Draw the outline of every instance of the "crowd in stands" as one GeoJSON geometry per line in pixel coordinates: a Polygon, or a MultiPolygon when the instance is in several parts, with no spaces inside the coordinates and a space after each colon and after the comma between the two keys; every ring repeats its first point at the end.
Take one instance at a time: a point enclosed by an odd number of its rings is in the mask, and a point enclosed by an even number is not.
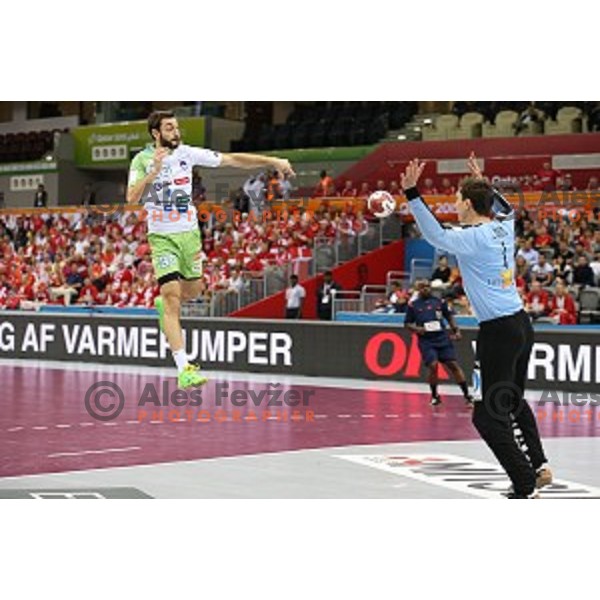
{"type": "Polygon", "coordinates": [[[516,282],[524,301],[527,312],[535,319],[548,319],[565,325],[578,323],[578,307],[577,302],[583,290],[596,289],[600,286],[600,221],[597,207],[589,219],[584,217],[575,222],[558,218],[547,218],[534,225],[532,218],[526,211],[520,211],[516,224],[517,243],[516,268],[516,282]]]}
{"type": "MultiPolygon", "coordinates": [[[[117,213],[108,222],[90,212],[35,214],[30,216],[2,215],[0,219],[0,308],[35,308],[41,304],[57,304],[104,305],[120,307],[152,307],[159,290],[154,277],[149,246],[146,237],[146,225],[137,213],[117,213]]],[[[203,231],[204,295],[207,299],[217,290],[240,291],[252,277],[260,277],[268,267],[283,267],[289,264],[295,269],[311,260],[315,238],[342,239],[366,234],[369,226],[363,215],[350,206],[340,213],[331,212],[324,206],[310,220],[299,214],[289,214],[287,219],[259,219],[244,213],[239,221],[199,223],[203,231]]]]}
{"type": "MultiPolygon", "coordinates": [[[[600,188],[598,176],[590,176],[584,188],[579,190],[574,183],[572,173],[564,173],[553,168],[550,162],[545,162],[537,173],[514,176],[492,175],[490,180],[493,185],[505,192],[566,191],[578,191],[599,192],[600,188]]],[[[402,193],[397,180],[391,180],[387,182],[379,179],[373,187],[369,182],[356,183],[351,180],[345,180],[342,186],[337,186],[334,180],[326,171],[322,171],[318,182],[312,191],[313,197],[348,197],[365,198],[375,191],[386,191],[397,197],[402,193]]],[[[428,177],[424,179],[420,190],[423,195],[455,195],[459,181],[459,176],[452,179],[445,177],[434,178],[428,177]]]]}

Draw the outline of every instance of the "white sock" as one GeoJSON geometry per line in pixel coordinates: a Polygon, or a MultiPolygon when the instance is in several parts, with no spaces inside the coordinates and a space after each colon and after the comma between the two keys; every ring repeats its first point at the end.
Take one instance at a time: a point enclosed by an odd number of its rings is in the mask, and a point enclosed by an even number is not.
{"type": "Polygon", "coordinates": [[[180,351],[173,352],[173,357],[177,366],[178,372],[181,373],[189,362],[188,357],[184,349],[178,350],[180,351]]]}

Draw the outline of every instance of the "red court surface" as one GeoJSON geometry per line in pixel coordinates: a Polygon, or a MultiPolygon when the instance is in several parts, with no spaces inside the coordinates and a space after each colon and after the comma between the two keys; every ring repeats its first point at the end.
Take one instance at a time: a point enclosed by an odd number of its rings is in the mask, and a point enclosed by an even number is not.
{"type": "MultiPolygon", "coordinates": [[[[203,391],[201,406],[173,411],[173,407],[137,406],[145,386],[152,383],[160,394],[165,381],[174,392],[175,381],[167,370],[142,368],[139,373],[119,371],[107,366],[78,369],[77,365],[29,366],[1,363],[0,368],[2,387],[2,410],[0,414],[0,477],[50,473],[244,455],[356,445],[480,439],[471,423],[471,413],[459,395],[445,395],[443,405],[435,410],[429,406],[429,396],[422,391],[403,391],[403,383],[348,382],[349,388],[338,382],[313,379],[310,385],[289,384],[289,378],[215,373],[203,391]],[[295,418],[290,407],[267,407],[268,395],[259,408],[235,407],[228,400],[217,406],[215,384],[228,382],[230,390],[259,393],[271,383],[281,382],[283,390],[314,391],[306,406],[298,406],[295,418]],[[104,422],[92,418],[86,409],[84,400],[87,389],[98,381],[110,381],[122,388],[125,399],[124,409],[116,419],[104,422]]],[[[573,409],[550,407],[539,421],[542,437],[596,437],[600,432],[600,413],[594,408],[573,409]]],[[[107,396],[102,403],[111,404],[107,396]]]]}

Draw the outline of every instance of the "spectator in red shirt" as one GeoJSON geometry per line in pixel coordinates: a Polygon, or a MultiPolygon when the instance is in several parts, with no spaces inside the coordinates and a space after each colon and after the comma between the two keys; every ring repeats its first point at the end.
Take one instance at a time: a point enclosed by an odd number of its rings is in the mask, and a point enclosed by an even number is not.
{"type": "Polygon", "coordinates": [[[245,269],[249,272],[251,276],[256,276],[261,274],[264,269],[263,263],[257,256],[255,251],[250,251],[249,258],[245,265],[245,269]]]}
{"type": "Polygon", "coordinates": [[[547,161],[543,163],[542,169],[538,172],[539,184],[540,189],[544,191],[552,191],[556,189],[556,181],[560,174],[559,172],[553,169],[550,162],[547,161]]]}
{"type": "Polygon", "coordinates": [[[324,169],[320,174],[320,180],[316,187],[314,192],[314,196],[318,197],[333,196],[335,195],[335,188],[333,179],[330,176],[329,177],[324,169]]]}
{"type": "Polygon", "coordinates": [[[371,195],[370,187],[368,182],[362,182],[361,185],[358,195],[358,197],[367,197],[371,195]]]}
{"type": "Polygon", "coordinates": [[[547,248],[551,247],[554,241],[553,237],[549,234],[547,229],[544,225],[538,229],[538,235],[535,237],[534,244],[537,249],[547,248]]]}
{"type": "Polygon", "coordinates": [[[454,195],[456,192],[456,188],[453,186],[448,178],[443,178],[441,185],[441,194],[444,195],[454,195]]]}
{"type": "Polygon", "coordinates": [[[398,182],[394,180],[390,181],[388,192],[393,196],[397,196],[401,195],[401,193],[398,182]]]}
{"type": "Polygon", "coordinates": [[[121,286],[119,290],[118,290],[116,294],[117,298],[117,302],[114,304],[118,307],[124,307],[129,305],[132,296],[130,283],[127,281],[123,281],[121,286]]]}
{"type": "Polygon", "coordinates": [[[425,195],[437,195],[438,191],[434,184],[433,180],[430,178],[426,178],[424,181],[424,186],[421,192],[425,195]]]}
{"type": "Polygon", "coordinates": [[[542,285],[539,281],[534,280],[531,285],[530,291],[525,294],[525,311],[534,319],[544,316],[548,313],[549,307],[549,293],[542,289],[542,285]]]}
{"type": "Polygon", "coordinates": [[[599,191],[598,177],[593,176],[591,178],[590,176],[587,186],[586,191],[590,192],[594,192],[599,191]]]}
{"type": "Polygon", "coordinates": [[[128,283],[130,287],[133,282],[134,277],[131,268],[125,266],[124,262],[120,262],[116,271],[113,276],[113,284],[116,289],[122,288],[124,283],[128,283]]]}
{"type": "Polygon", "coordinates": [[[342,213],[339,218],[337,222],[337,230],[341,235],[345,237],[354,235],[352,220],[348,218],[347,213],[342,213]]]}
{"type": "Polygon", "coordinates": [[[356,218],[352,224],[352,228],[356,236],[363,236],[369,233],[369,223],[365,219],[362,212],[359,212],[356,218]]]}
{"type": "Polygon", "coordinates": [[[341,193],[341,197],[356,197],[357,195],[357,191],[351,180],[346,180],[344,186],[341,193]]]}
{"type": "Polygon", "coordinates": [[[573,299],[562,282],[558,282],[555,289],[555,294],[550,304],[550,316],[555,320],[557,324],[566,325],[573,325],[577,323],[577,317],[575,303],[573,299]]]}
{"type": "Polygon", "coordinates": [[[84,284],[80,291],[79,297],[77,300],[77,304],[82,304],[91,305],[96,304],[98,297],[98,291],[91,281],[89,277],[84,280],[84,284]]]}

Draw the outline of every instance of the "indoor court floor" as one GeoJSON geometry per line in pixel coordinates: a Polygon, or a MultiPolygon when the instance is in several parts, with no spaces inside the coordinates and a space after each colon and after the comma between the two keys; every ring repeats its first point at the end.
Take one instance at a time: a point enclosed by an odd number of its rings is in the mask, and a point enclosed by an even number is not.
{"type": "MultiPolygon", "coordinates": [[[[215,372],[208,372],[211,381],[203,388],[201,405],[178,408],[159,406],[163,398],[175,391],[174,369],[34,361],[1,360],[2,408],[0,415],[0,498],[319,498],[501,498],[509,482],[471,424],[471,410],[465,407],[456,387],[442,386],[444,405],[431,409],[426,386],[420,384],[215,372]],[[122,391],[122,412],[112,419],[109,411],[120,406],[116,392],[97,401],[85,392],[100,380],[122,391]],[[284,390],[300,406],[288,407],[271,390],[284,390]],[[266,406],[270,401],[283,406],[266,406]]],[[[600,498],[600,414],[598,407],[537,406],[538,392],[529,393],[556,481],[542,492],[542,498],[600,498]]]]}

